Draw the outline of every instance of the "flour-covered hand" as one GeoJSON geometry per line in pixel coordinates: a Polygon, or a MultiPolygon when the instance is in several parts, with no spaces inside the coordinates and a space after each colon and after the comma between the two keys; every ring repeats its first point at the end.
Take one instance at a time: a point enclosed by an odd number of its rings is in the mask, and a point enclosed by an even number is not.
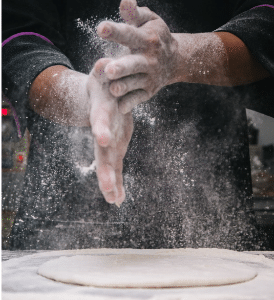
{"type": "Polygon", "coordinates": [[[130,49],[131,54],[112,61],[106,67],[105,72],[108,79],[112,80],[110,87],[110,91],[112,95],[119,98],[119,108],[122,113],[128,113],[136,105],[149,99],[163,87],[171,82],[175,68],[176,62],[176,56],[177,42],[172,36],[165,22],[157,15],[145,7],[137,7],[136,1],[132,0],[122,0],[120,7],[120,14],[126,23],[102,22],[98,27],[98,34],[103,38],[126,46],[130,49]]]}
{"type": "Polygon", "coordinates": [[[87,88],[88,94],[91,100],[90,117],[92,132],[95,138],[95,152],[96,170],[100,189],[104,196],[107,202],[120,205],[125,199],[125,191],[123,185],[122,168],[123,170],[123,159],[127,150],[127,147],[131,137],[133,129],[133,121],[131,113],[123,114],[119,113],[117,98],[112,95],[109,91],[110,82],[106,77],[104,71],[105,67],[110,60],[108,59],[100,59],[95,65],[89,76],[87,83],[87,88]]]}

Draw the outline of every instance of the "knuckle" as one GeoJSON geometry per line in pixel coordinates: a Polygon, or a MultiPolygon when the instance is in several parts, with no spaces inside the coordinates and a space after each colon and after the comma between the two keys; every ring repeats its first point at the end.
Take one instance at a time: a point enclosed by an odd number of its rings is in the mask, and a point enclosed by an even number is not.
{"type": "Polygon", "coordinates": [[[104,73],[104,68],[105,64],[104,59],[102,59],[98,60],[95,64],[93,69],[93,73],[96,77],[98,76],[102,76],[104,73]]]}
{"type": "Polygon", "coordinates": [[[155,34],[151,36],[150,43],[154,45],[153,46],[158,48],[160,45],[160,40],[158,35],[156,34],[155,34]]]}
{"type": "Polygon", "coordinates": [[[149,45],[158,46],[160,44],[160,40],[159,36],[155,31],[154,29],[148,29],[146,33],[146,37],[145,40],[149,45]]]}
{"type": "Polygon", "coordinates": [[[125,82],[116,82],[114,86],[115,90],[115,94],[118,96],[120,96],[124,95],[127,91],[127,86],[125,82]]]}
{"type": "Polygon", "coordinates": [[[107,64],[108,62],[109,64],[110,60],[109,58],[102,58],[100,59],[95,63],[94,68],[96,72],[104,71],[105,67],[107,64]]]}
{"type": "MultiPolygon", "coordinates": [[[[149,62],[150,70],[151,70],[150,74],[153,74],[157,68],[159,64],[159,62],[157,56],[152,56],[151,58],[150,56],[149,62]]],[[[150,81],[152,81],[152,78],[150,78],[150,81]]]]}
{"type": "Polygon", "coordinates": [[[111,22],[107,21],[104,21],[100,23],[97,28],[97,31],[101,37],[105,38],[109,37],[112,33],[112,26],[111,22]]]}

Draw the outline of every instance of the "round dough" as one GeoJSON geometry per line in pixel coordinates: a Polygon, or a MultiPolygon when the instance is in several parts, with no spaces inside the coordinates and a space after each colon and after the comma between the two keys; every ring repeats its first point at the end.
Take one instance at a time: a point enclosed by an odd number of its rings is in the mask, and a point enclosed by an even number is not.
{"type": "Polygon", "coordinates": [[[66,283],[108,288],[151,288],[184,287],[210,286],[232,284],[244,282],[255,278],[257,274],[256,270],[238,262],[225,258],[205,256],[196,254],[195,249],[193,249],[194,256],[189,251],[182,255],[153,255],[131,254],[109,255],[79,255],[66,257],[62,257],[47,262],[40,266],[37,273],[50,279],[66,283]]]}

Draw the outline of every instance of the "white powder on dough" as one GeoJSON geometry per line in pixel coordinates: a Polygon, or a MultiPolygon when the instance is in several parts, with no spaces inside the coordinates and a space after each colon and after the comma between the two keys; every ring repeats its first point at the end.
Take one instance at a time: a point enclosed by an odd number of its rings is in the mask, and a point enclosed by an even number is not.
{"type": "Polygon", "coordinates": [[[169,288],[215,286],[240,283],[254,279],[257,275],[257,270],[238,262],[234,261],[226,255],[222,257],[218,251],[211,249],[217,256],[208,255],[208,249],[204,249],[204,251],[192,249],[181,249],[180,255],[172,250],[166,250],[165,254],[159,254],[156,249],[153,254],[129,254],[109,255],[79,255],[68,257],[64,256],[47,262],[39,267],[38,274],[53,280],[71,284],[76,284],[96,287],[119,288],[169,288]]]}

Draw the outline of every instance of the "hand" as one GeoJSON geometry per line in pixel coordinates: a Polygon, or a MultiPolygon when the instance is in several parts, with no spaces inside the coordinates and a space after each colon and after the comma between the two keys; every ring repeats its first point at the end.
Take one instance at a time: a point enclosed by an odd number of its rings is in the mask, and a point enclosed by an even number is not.
{"type": "Polygon", "coordinates": [[[136,105],[149,99],[164,86],[172,83],[181,82],[195,83],[222,86],[233,86],[247,84],[261,80],[270,76],[269,72],[256,60],[242,40],[229,32],[211,32],[191,34],[181,33],[170,33],[168,27],[160,17],[145,7],[137,7],[136,0],[122,0],[120,6],[120,13],[126,24],[110,22],[102,22],[98,27],[98,33],[101,37],[126,46],[131,50],[131,55],[125,56],[110,63],[106,69],[106,75],[112,82],[110,88],[111,93],[119,98],[119,110],[124,113],[129,111],[136,105]]]}
{"type": "Polygon", "coordinates": [[[96,170],[100,189],[104,196],[107,202],[119,205],[125,200],[125,193],[123,185],[122,168],[123,170],[123,161],[133,130],[133,119],[131,113],[121,114],[118,109],[118,101],[109,91],[110,82],[106,77],[104,71],[106,66],[110,61],[110,59],[100,59],[95,65],[89,76],[87,83],[87,87],[88,95],[91,99],[90,120],[93,134],[95,138],[95,152],[96,170]]]}
{"type": "Polygon", "coordinates": [[[31,86],[29,94],[30,107],[37,113],[46,118],[60,124],[68,126],[92,126],[92,130],[95,137],[95,161],[99,186],[107,202],[121,204],[125,197],[122,175],[122,162],[133,131],[133,121],[130,113],[123,115],[118,111],[118,105],[117,100],[109,91],[110,81],[105,77],[104,68],[111,59],[101,59],[95,65],[91,73],[88,75],[74,71],[60,65],[49,67],[39,74],[31,86]]]}
{"type": "Polygon", "coordinates": [[[127,24],[110,22],[102,22],[98,27],[98,34],[103,38],[126,46],[131,50],[131,54],[112,61],[106,67],[105,72],[108,79],[112,80],[110,87],[111,94],[115,97],[119,97],[119,110],[125,114],[132,110],[133,107],[140,103],[148,100],[164,86],[171,82],[176,68],[176,56],[177,42],[172,36],[165,22],[157,15],[145,7],[137,7],[136,0],[122,0],[120,7],[120,14],[127,24]]]}

